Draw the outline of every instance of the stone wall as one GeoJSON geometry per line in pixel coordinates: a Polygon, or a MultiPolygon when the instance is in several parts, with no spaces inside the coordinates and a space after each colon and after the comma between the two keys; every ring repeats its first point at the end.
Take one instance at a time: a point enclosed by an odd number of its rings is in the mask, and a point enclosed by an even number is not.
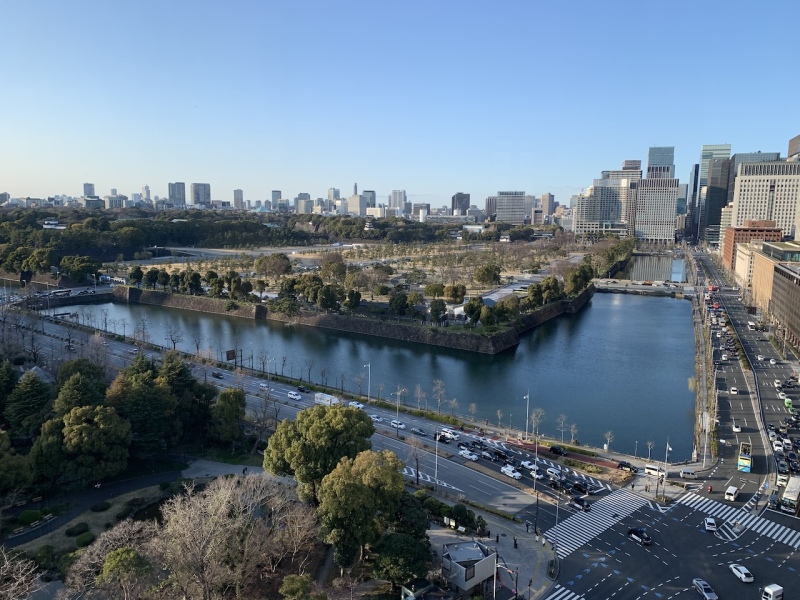
{"type": "Polygon", "coordinates": [[[227,315],[250,319],[266,319],[267,307],[256,305],[236,302],[237,308],[227,311],[228,300],[197,296],[169,293],[153,290],[147,290],[135,287],[115,286],[113,290],[113,300],[128,303],[139,303],[216,314],[227,315]]]}

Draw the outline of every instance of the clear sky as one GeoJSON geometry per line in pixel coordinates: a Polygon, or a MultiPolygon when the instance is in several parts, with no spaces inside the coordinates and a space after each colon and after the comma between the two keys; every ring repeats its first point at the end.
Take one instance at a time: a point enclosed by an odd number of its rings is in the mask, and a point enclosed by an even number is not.
{"type": "Polygon", "coordinates": [[[0,65],[0,190],[15,196],[81,195],[83,181],[94,182],[98,194],[138,192],[147,183],[154,195],[166,196],[169,181],[208,182],[214,199],[233,200],[233,188],[242,188],[246,199],[265,199],[276,188],[288,199],[303,191],[320,198],[333,186],[349,196],[354,182],[384,199],[394,189],[406,189],[410,200],[441,206],[457,191],[471,193],[474,205],[499,190],[514,189],[537,195],[550,191],[563,204],[606,169],[620,168],[623,159],[645,159],[650,145],[676,146],[677,175],[685,182],[702,144],[731,143],[734,152],[779,151],[785,157],[789,138],[799,134],[800,67],[797,58],[800,6],[788,1],[573,2],[432,0],[391,1],[180,1],[0,0],[1,30],[0,65]]]}

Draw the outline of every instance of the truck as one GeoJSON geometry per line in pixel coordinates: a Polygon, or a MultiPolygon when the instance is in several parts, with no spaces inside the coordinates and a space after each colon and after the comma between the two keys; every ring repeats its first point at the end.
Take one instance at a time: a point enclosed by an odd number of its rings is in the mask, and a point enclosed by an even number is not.
{"type": "Polygon", "coordinates": [[[800,476],[792,476],[787,483],[780,502],[781,511],[789,513],[793,515],[797,512],[798,506],[798,502],[800,499],[800,476]]]}
{"type": "Polygon", "coordinates": [[[320,392],[315,392],[315,403],[320,405],[331,406],[340,404],[341,402],[337,397],[332,395],[320,392]]]}
{"type": "Polygon", "coordinates": [[[783,589],[781,585],[775,584],[771,584],[764,587],[762,593],[761,600],[783,600],[783,589]]]}

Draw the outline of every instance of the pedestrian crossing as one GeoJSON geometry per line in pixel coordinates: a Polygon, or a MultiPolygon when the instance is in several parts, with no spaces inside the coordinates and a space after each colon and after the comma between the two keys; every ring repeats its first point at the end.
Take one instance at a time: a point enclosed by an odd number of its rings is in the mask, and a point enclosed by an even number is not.
{"type": "Polygon", "coordinates": [[[564,558],[609,528],[636,511],[646,506],[652,507],[652,503],[645,499],[624,489],[619,489],[593,503],[590,512],[582,512],[574,514],[554,527],[544,532],[545,538],[553,544],[559,557],[564,558]]]}
{"type": "Polygon", "coordinates": [[[720,538],[731,541],[739,537],[741,529],[749,529],[759,535],[765,536],[796,549],[800,548],[800,531],[796,529],[779,524],[751,512],[693,493],[684,495],[677,502],[715,518],[725,521],[725,525],[717,531],[720,538]],[[735,531],[735,527],[738,523],[739,532],[735,531]]]}
{"type": "Polygon", "coordinates": [[[584,598],[584,596],[561,586],[557,584],[551,594],[544,600],[575,600],[584,598]]]}
{"type": "MultiPolygon", "coordinates": [[[[429,474],[423,472],[419,472],[419,477],[420,481],[424,481],[426,483],[435,484],[456,491],[464,491],[456,487],[441,480],[437,480],[429,474]]],[[[412,479],[416,479],[417,473],[412,467],[405,467],[403,471],[403,476],[412,479]]]]}

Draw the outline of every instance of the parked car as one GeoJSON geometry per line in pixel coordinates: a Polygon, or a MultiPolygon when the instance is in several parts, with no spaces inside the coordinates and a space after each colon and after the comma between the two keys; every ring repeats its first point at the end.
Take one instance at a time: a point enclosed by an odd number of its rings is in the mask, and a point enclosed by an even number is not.
{"type": "Polygon", "coordinates": [[[294,400],[301,400],[302,398],[301,394],[297,392],[293,391],[289,391],[288,394],[288,398],[294,400]]]}
{"type": "Polygon", "coordinates": [[[705,600],[718,600],[718,597],[713,590],[709,584],[704,580],[699,578],[695,578],[692,582],[695,589],[702,597],[705,600]]]}
{"type": "Polygon", "coordinates": [[[628,538],[640,544],[645,545],[652,545],[652,538],[649,536],[644,528],[630,528],[628,531],[628,538]]]}
{"type": "Polygon", "coordinates": [[[560,446],[556,445],[552,445],[549,449],[551,453],[556,455],[563,456],[567,456],[567,452],[560,446]]]}
{"type": "Polygon", "coordinates": [[[751,583],[755,580],[752,574],[745,566],[738,564],[732,564],[728,567],[734,575],[741,581],[745,583],[751,583]]]}
{"type": "Polygon", "coordinates": [[[465,449],[465,450],[460,450],[459,455],[464,458],[471,461],[476,461],[478,460],[478,456],[470,451],[465,449]]]}
{"type": "Polygon", "coordinates": [[[501,468],[501,473],[516,480],[521,479],[521,475],[514,467],[509,465],[506,465],[501,468]]]}

